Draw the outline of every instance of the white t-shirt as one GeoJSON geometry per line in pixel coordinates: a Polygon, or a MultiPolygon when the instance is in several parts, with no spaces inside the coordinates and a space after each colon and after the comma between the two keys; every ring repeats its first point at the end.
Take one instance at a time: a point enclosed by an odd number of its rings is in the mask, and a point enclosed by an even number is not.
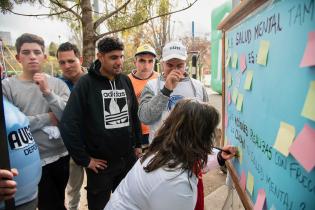
{"type": "Polygon", "coordinates": [[[148,162],[150,158],[148,158],[142,165],[139,160],[136,163],[119,185],[111,197],[104,210],[192,210],[195,208],[197,197],[197,178],[194,174],[190,179],[188,176],[188,172],[181,169],[173,171],[167,171],[161,168],[158,169],[149,173],[145,172],[143,168],[148,162]]]}

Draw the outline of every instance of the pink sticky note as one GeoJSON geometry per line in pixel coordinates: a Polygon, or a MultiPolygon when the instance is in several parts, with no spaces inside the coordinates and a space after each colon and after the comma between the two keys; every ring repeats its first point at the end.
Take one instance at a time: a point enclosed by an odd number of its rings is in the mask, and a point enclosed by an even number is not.
{"type": "Polygon", "coordinates": [[[228,124],[228,116],[229,115],[225,114],[225,128],[227,128],[228,124]]]}
{"type": "Polygon", "coordinates": [[[245,191],[246,185],[246,175],[244,170],[243,169],[240,179],[240,185],[242,190],[245,191]]]}
{"type": "Polygon", "coordinates": [[[228,95],[228,105],[230,105],[231,101],[231,92],[229,90],[228,95]]]}
{"type": "Polygon", "coordinates": [[[258,193],[256,201],[254,208],[254,210],[262,210],[265,202],[266,197],[266,193],[265,193],[264,189],[260,189],[258,192],[258,193]]]}
{"type": "Polygon", "coordinates": [[[309,32],[308,37],[308,39],[306,47],[304,53],[304,55],[300,64],[300,68],[301,67],[315,66],[315,55],[314,57],[315,51],[315,31],[311,31],[313,32],[309,32]]]}
{"type": "Polygon", "coordinates": [[[302,166],[309,172],[312,170],[315,165],[315,154],[314,150],[315,146],[315,130],[306,124],[295,140],[294,142],[289,149],[289,151],[302,166]]]}
{"type": "Polygon", "coordinates": [[[246,59],[245,54],[242,54],[240,57],[240,62],[241,72],[244,72],[246,68],[246,59]]]}

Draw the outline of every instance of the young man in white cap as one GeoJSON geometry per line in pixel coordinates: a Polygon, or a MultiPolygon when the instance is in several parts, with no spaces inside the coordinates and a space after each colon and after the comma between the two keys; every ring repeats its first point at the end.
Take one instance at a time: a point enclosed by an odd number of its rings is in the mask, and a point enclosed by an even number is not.
{"type": "Polygon", "coordinates": [[[187,55],[186,47],[180,42],[170,42],[164,46],[162,53],[162,68],[163,72],[161,76],[155,79],[149,81],[142,92],[138,114],[141,121],[150,126],[149,142],[152,142],[152,140],[156,131],[169,114],[169,113],[175,105],[178,100],[185,98],[195,98],[201,101],[207,102],[209,99],[206,91],[202,83],[188,76],[187,72],[185,72],[187,55]]]}
{"type": "MultiPolygon", "coordinates": [[[[135,54],[135,58],[134,62],[136,69],[133,70],[128,76],[130,79],[132,83],[138,102],[140,102],[140,97],[145,85],[146,85],[148,81],[156,78],[160,75],[158,73],[154,71],[154,66],[156,57],[156,53],[153,47],[147,44],[145,44],[138,47],[135,54]]],[[[149,136],[149,126],[142,123],[141,127],[142,129],[142,134],[141,139],[142,149],[144,150],[148,147],[149,141],[148,142],[149,136]]]]}
{"type": "MultiPolygon", "coordinates": [[[[194,98],[201,101],[208,102],[209,100],[207,93],[202,83],[188,76],[187,72],[185,72],[186,67],[187,51],[185,46],[179,42],[170,42],[164,46],[162,53],[162,66],[163,72],[161,76],[153,80],[149,81],[142,92],[138,113],[140,121],[150,126],[149,142],[151,143],[157,130],[167,117],[178,101],[184,98],[194,98]]],[[[202,210],[204,209],[202,173],[198,175],[198,191],[197,202],[194,210],[202,210]]]]}

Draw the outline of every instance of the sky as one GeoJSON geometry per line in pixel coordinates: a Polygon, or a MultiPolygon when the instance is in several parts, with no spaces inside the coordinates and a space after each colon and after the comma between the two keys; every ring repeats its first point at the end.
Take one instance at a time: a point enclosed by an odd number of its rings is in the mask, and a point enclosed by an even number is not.
{"type": "MultiPolygon", "coordinates": [[[[31,17],[27,17],[10,14],[0,14],[0,31],[10,31],[13,43],[17,37],[26,32],[36,34],[42,36],[47,44],[51,42],[61,43],[69,40],[71,33],[66,23],[55,19],[50,19],[46,17],[39,18],[31,17]]],[[[174,32],[174,40],[177,36],[192,35],[192,21],[194,21],[195,29],[195,37],[210,37],[211,27],[211,10],[226,2],[222,0],[198,0],[191,8],[176,14],[172,15],[171,22],[172,26],[171,28],[174,32]]],[[[30,6],[27,4],[15,7],[14,11],[22,13],[31,14],[45,13],[44,9],[34,6],[30,6]]]]}

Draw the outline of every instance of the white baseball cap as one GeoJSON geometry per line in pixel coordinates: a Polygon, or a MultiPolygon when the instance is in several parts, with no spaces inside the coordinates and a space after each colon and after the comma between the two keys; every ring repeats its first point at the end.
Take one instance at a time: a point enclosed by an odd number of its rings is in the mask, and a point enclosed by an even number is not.
{"type": "Polygon", "coordinates": [[[163,47],[162,54],[162,61],[167,61],[176,58],[182,60],[186,60],[187,58],[187,52],[186,48],[181,42],[173,41],[168,43],[163,47]]]}

